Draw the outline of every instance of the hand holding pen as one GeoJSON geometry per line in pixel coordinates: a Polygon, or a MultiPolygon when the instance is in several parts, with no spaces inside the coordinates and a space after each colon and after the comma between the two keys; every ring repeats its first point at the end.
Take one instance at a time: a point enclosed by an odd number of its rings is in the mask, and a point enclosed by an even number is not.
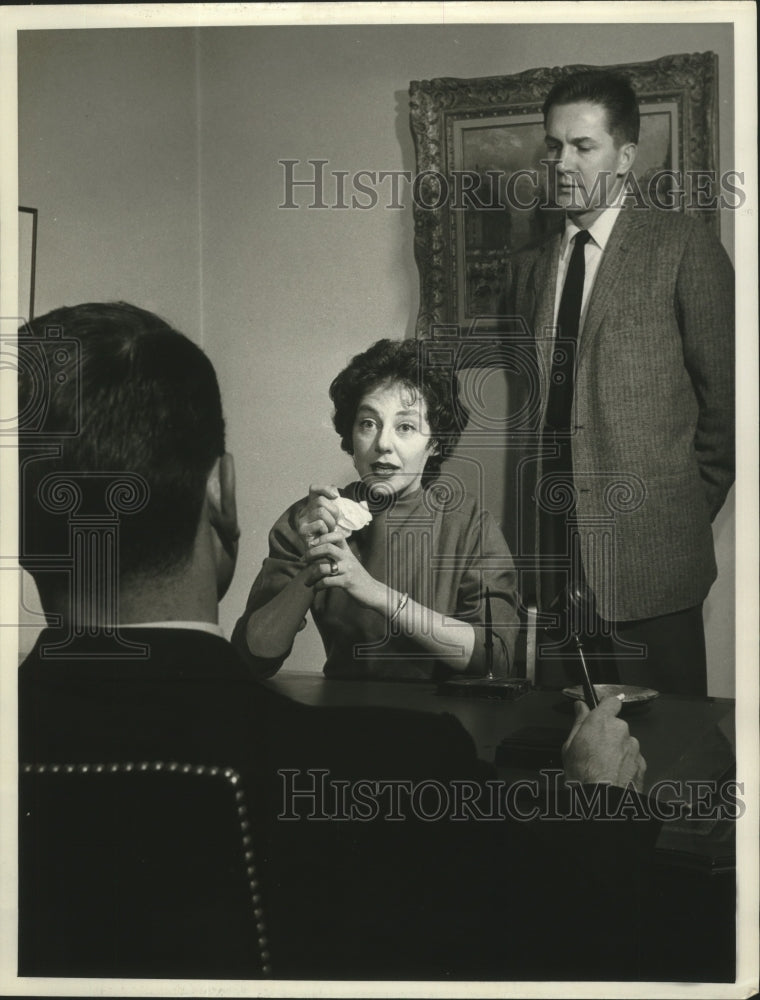
{"type": "Polygon", "coordinates": [[[580,636],[581,625],[594,610],[594,600],[593,593],[585,586],[577,584],[568,587],[568,608],[570,623],[570,628],[578,654],[582,673],[582,684],[585,702],[589,709],[595,709],[600,703],[591,680],[580,636]]]}
{"type": "Polygon", "coordinates": [[[583,783],[605,783],[625,787],[632,782],[639,791],[643,790],[643,781],[647,763],[641,754],[638,740],[631,735],[627,723],[617,717],[621,708],[621,696],[612,696],[602,700],[597,708],[590,710],[582,701],[575,702],[575,721],[570,733],[562,748],[562,755],[566,781],[575,781],[583,783]]]}

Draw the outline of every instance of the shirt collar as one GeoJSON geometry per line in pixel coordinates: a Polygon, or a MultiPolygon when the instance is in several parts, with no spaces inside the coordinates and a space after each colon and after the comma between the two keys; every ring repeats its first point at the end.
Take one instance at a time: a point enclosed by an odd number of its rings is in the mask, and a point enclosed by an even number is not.
{"type": "MultiPolygon", "coordinates": [[[[593,241],[603,253],[619,214],[623,207],[622,195],[623,189],[621,191],[613,204],[605,209],[601,213],[587,229],[593,241]]],[[[581,229],[570,219],[566,217],[562,246],[562,254],[566,252],[573,238],[581,229]]]]}
{"type": "Polygon", "coordinates": [[[182,629],[202,631],[219,637],[224,639],[225,635],[220,625],[210,622],[189,620],[187,621],[159,621],[122,624],[118,627],[121,629],[133,628],[148,629],[182,629]]]}

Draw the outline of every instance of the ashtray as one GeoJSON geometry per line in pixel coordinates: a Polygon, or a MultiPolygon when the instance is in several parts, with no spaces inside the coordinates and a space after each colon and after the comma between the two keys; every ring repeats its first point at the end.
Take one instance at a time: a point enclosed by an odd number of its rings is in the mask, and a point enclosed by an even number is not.
{"type": "MultiPolygon", "coordinates": [[[[643,705],[651,702],[659,696],[659,692],[650,688],[629,685],[613,684],[594,684],[595,691],[600,701],[608,697],[623,694],[623,707],[643,705]]],[[[582,685],[567,687],[562,690],[563,695],[572,700],[585,700],[582,685]]]]}

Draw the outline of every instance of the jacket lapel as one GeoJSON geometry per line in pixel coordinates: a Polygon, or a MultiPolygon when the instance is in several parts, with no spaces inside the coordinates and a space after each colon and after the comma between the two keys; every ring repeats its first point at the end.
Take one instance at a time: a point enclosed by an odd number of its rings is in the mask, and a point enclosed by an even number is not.
{"type": "Polygon", "coordinates": [[[599,329],[607,309],[614,298],[615,289],[626,268],[626,262],[632,236],[639,227],[641,213],[628,208],[621,212],[613,228],[599,266],[589,302],[578,349],[578,361],[585,354],[599,329]]]}
{"type": "Polygon", "coordinates": [[[555,290],[558,270],[559,255],[562,233],[559,233],[542,246],[539,252],[533,273],[535,310],[534,315],[534,333],[544,386],[548,386],[548,380],[551,369],[553,340],[555,290]]]}

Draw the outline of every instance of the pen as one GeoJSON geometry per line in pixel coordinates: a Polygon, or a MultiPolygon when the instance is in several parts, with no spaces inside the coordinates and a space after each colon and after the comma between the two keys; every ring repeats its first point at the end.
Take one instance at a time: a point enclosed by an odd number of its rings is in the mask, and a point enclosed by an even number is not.
{"type": "Polygon", "coordinates": [[[584,693],[584,697],[589,709],[593,709],[597,707],[599,703],[594,687],[591,681],[584,655],[582,643],[578,634],[574,633],[573,635],[580,661],[582,670],[582,684],[584,693]]]}

